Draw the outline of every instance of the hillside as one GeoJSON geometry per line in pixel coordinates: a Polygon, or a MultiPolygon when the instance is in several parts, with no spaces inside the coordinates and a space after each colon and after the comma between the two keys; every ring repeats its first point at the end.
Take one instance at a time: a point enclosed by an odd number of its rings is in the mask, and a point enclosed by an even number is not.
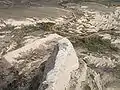
{"type": "Polygon", "coordinates": [[[78,0],[66,0],[62,1],[50,0],[31,0],[21,1],[17,0],[13,1],[1,0],[2,5],[0,9],[0,90],[120,90],[120,7],[114,7],[94,2],[83,2],[78,3],[78,0]],[[8,9],[2,7],[9,7],[8,9]],[[24,7],[28,4],[27,8],[24,7]],[[3,6],[7,4],[8,6],[3,6]],[[35,7],[40,6],[42,7],[35,7]]]}

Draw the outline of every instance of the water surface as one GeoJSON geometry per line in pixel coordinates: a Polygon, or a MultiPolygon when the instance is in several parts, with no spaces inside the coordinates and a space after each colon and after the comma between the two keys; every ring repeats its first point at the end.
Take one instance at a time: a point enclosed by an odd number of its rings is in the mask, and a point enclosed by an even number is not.
{"type": "Polygon", "coordinates": [[[0,9],[0,18],[15,18],[15,19],[19,18],[34,17],[44,18],[53,17],[55,18],[60,16],[70,14],[69,11],[62,9],[54,7],[32,7],[30,8],[12,8],[4,9],[0,9]]]}

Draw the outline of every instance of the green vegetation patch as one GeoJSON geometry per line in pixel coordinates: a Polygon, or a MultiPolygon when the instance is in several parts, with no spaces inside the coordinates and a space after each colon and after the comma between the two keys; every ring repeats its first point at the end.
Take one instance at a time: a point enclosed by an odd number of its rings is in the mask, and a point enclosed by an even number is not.
{"type": "Polygon", "coordinates": [[[82,41],[82,45],[90,51],[95,52],[101,53],[105,53],[107,51],[111,51],[109,52],[113,51],[117,52],[118,50],[118,48],[111,44],[111,41],[107,39],[102,39],[102,37],[97,35],[94,35],[83,39],[82,41]]]}

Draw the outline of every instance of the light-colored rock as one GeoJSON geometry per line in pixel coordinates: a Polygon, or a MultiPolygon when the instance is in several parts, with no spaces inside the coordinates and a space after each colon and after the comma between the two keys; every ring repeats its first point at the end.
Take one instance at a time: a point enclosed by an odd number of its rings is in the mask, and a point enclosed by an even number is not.
{"type": "Polygon", "coordinates": [[[118,38],[110,43],[112,43],[112,44],[116,46],[116,47],[120,49],[120,38],[118,38]]]}
{"type": "Polygon", "coordinates": [[[15,29],[17,29],[21,28],[21,26],[25,25],[23,26],[36,25],[38,23],[56,23],[59,21],[55,21],[56,19],[54,21],[46,18],[41,19],[39,18],[31,17],[33,18],[27,18],[19,20],[16,20],[11,18],[4,20],[3,19],[4,23],[1,23],[0,21],[0,28],[3,27],[5,27],[7,25],[15,26],[15,29]]]}
{"type": "Polygon", "coordinates": [[[34,42],[27,45],[21,48],[14,51],[10,52],[5,55],[4,54],[4,58],[12,65],[15,65],[13,64],[18,62],[16,61],[18,60],[14,59],[20,56],[21,56],[22,51],[23,52],[26,53],[30,51],[32,49],[33,50],[41,47],[42,49],[42,47],[47,48],[47,45],[45,43],[49,42],[47,41],[51,42],[53,40],[58,40],[62,37],[56,34],[52,34],[47,37],[48,38],[39,39],[35,41],[34,42]]]}
{"type": "Polygon", "coordinates": [[[62,39],[62,37],[56,34],[52,34],[48,36],[45,36],[47,37],[41,39],[37,39],[34,41],[16,50],[9,52],[0,58],[2,59],[0,63],[0,73],[3,74],[4,78],[5,79],[0,79],[0,89],[5,88],[9,88],[11,90],[16,86],[15,85],[10,87],[9,86],[10,83],[14,83],[14,80],[17,80],[18,83],[22,83],[20,84],[24,83],[24,85],[22,86],[19,84],[16,87],[20,89],[17,90],[25,90],[31,87],[31,86],[30,83],[33,85],[32,87],[37,87],[33,84],[32,84],[32,80],[35,76],[38,77],[39,75],[39,78],[37,79],[35,84],[39,84],[36,82],[42,81],[42,76],[43,71],[41,71],[42,65],[43,64],[44,66],[45,61],[47,61],[51,55],[54,50],[55,45],[57,44],[58,40],[62,39]],[[24,81],[28,84],[26,84],[22,81],[19,80],[18,81],[18,76],[19,77],[21,77],[21,80],[22,80],[25,78],[21,76],[24,75],[26,77],[26,81],[24,81]],[[11,71],[12,69],[12,73],[11,71]]]}
{"type": "MultiPolygon", "coordinates": [[[[5,72],[9,72],[9,68],[14,67],[14,69],[18,71],[16,75],[23,77],[21,79],[25,78],[20,75],[24,75],[25,76],[27,81],[26,82],[26,83],[28,83],[23,86],[18,85],[17,87],[20,88],[17,90],[26,90],[26,89],[31,87],[31,85],[30,85],[31,83],[33,88],[35,86],[30,82],[34,82],[31,80],[35,78],[33,77],[38,77],[39,75],[39,79],[36,81],[37,83],[35,84],[39,84],[38,81],[39,80],[40,84],[39,90],[42,90],[44,87],[44,85],[48,84],[48,86],[45,90],[64,90],[69,88],[69,82],[71,78],[71,73],[75,70],[79,68],[79,65],[78,58],[74,49],[71,43],[68,39],[62,37],[56,34],[52,34],[50,35],[49,35],[45,38],[40,39],[36,39],[36,40],[32,42],[27,44],[24,46],[13,51],[9,52],[3,56],[4,60],[7,62],[9,67],[4,66],[6,67],[3,67],[8,69],[6,69],[2,70],[5,72]],[[41,70],[42,65],[45,65],[44,69],[46,70],[42,71],[41,70]],[[57,47],[58,47],[58,49],[54,49],[57,47]],[[43,79],[45,81],[42,83],[43,79]]],[[[14,79],[18,80],[18,78],[14,76],[14,74],[11,76],[7,75],[3,81],[1,81],[5,84],[1,84],[0,82],[1,87],[0,85],[1,88],[5,86],[8,88],[10,87],[6,86],[10,83],[14,82],[14,79]],[[6,80],[7,80],[9,81],[7,82],[6,80]],[[7,78],[9,79],[5,79],[7,78]]],[[[25,83],[21,81],[20,81],[17,82],[21,83],[25,83]]],[[[12,74],[11,72],[10,75],[12,74]]],[[[12,88],[11,86],[10,88],[12,88]]]]}
{"type": "MultiPolygon", "coordinates": [[[[38,18],[26,18],[26,20],[22,21],[9,20],[5,23],[15,26],[20,26],[14,29],[20,28],[21,24],[28,25],[32,24],[34,25],[37,23],[48,23],[48,22],[56,24],[59,28],[59,32],[61,35],[64,33],[66,34],[62,36],[71,37],[75,37],[76,42],[77,40],[81,40],[81,38],[79,37],[89,36],[84,38],[90,45],[90,46],[81,47],[81,44],[75,47],[80,47],[76,51],[79,58],[79,64],[81,65],[78,65],[78,59],[72,45],[69,40],[58,35],[54,34],[42,39],[41,38],[41,37],[28,36],[24,37],[25,41],[23,42],[25,46],[22,47],[17,49],[18,50],[11,51],[16,45],[16,43],[11,44],[8,48],[8,53],[3,56],[1,55],[2,62],[1,66],[3,67],[4,65],[3,71],[10,71],[5,68],[14,67],[16,71],[17,69],[18,75],[25,75],[26,82],[28,83],[30,82],[34,87],[37,81],[37,85],[40,84],[39,89],[40,90],[105,90],[109,90],[119,88],[120,82],[120,67],[119,69],[120,62],[120,58],[119,54],[120,44],[119,33],[120,29],[120,12],[119,8],[116,9],[112,12],[107,11],[107,13],[102,10],[101,10],[97,6],[97,10],[90,10],[90,6],[80,6],[80,8],[78,4],[77,9],[74,4],[69,4],[70,8],[74,11],[75,11],[75,15],[71,16],[66,16],[58,18],[54,20],[46,19],[39,20],[38,18]],[[34,55],[29,58],[25,59],[24,56],[29,56],[31,53],[28,52],[32,52],[36,49],[40,49],[39,54],[37,59],[34,55]],[[32,82],[36,82],[35,83],[31,83],[31,80],[39,74],[43,75],[42,76],[41,79],[37,79],[32,82]],[[93,51],[91,50],[95,48],[94,47],[98,49],[93,51]],[[37,69],[42,66],[42,69],[39,70],[37,69]],[[33,70],[35,70],[33,74],[31,74],[33,70]],[[42,74],[38,71],[42,70],[42,74]],[[22,57],[21,60],[17,58],[22,57]],[[78,37],[76,39],[76,36],[80,36],[78,37]],[[100,43],[99,41],[97,42],[100,38],[100,43]],[[91,42],[89,43],[89,39],[91,42]],[[7,64],[5,67],[5,63],[7,64]]],[[[5,79],[9,81],[11,81],[7,83],[9,83],[13,82],[14,78],[14,74],[12,72],[11,74],[13,79],[5,79]]],[[[22,88],[18,84],[19,90],[27,90],[22,88]]],[[[8,84],[3,82],[5,81],[0,81],[4,83],[0,85],[6,85],[8,84]]],[[[1,23],[1,28],[4,27],[1,23]]],[[[75,38],[69,39],[74,41],[74,39],[75,38]]],[[[7,78],[9,78],[9,76],[10,75],[6,75],[4,76],[8,76],[7,78]]],[[[56,28],[53,32],[58,30],[56,28]]],[[[22,87],[25,87],[30,85],[26,85],[22,87]]],[[[92,9],[93,8],[95,7],[91,5],[92,9]]],[[[108,10],[107,7],[106,10],[108,10]]],[[[86,41],[85,44],[87,43],[86,41]]],[[[36,90],[39,88],[35,89],[36,90]]]]}
{"type": "Polygon", "coordinates": [[[107,67],[112,68],[116,65],[115,64],[111,59],[112,58],[106,57],[104,57],[104,56],[100,58],[99,57],[95,57],[91,55],[84,57],[85,62],[86,61],[88,65],[91,64],[89,65],[94,64],[96,68],[97,67],[104,67],[102,68],[106,67],[107,69],[107,67]]]}
{"type": "Polygon", "coordinates": [[[78,59],[76,55],[75,51],[72,45],[68,39],[65,38],[58,41],[59,50],[55,60],[55,64],[53,69],[47,73],[46,80],[44,82],[45,84],[49,84],[48,85],[47,89],[44,90],[65,90],[67,89],[69,85],[69,81],[71,76],[71,72],[77,69],[78,69],[79,65],[78,63],[78,59]]]}
{"type": "Polygon", "coordinates": [[[106,40],[111,40],[112,39],[110,34],[101,34],[100,36],[104,37],[101,39],[106,40]]]}
{"type": "Polygon", "coordinates": [[[12,19],[7,19],[9,20],[5,21],[5,23],[13,26],[28,25],[33,24],[34,24],[34,23],[28,20],[18,20],[20,21],[12,19]]]}

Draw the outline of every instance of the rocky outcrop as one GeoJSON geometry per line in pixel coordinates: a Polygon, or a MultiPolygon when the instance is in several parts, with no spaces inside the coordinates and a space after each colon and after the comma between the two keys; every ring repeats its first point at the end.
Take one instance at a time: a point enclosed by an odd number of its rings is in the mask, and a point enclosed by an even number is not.
{"type": "MultiPolygon", "coordinates": [[[[119,30],[120,24],[120,12],[119,8],[109,8],[103,5],[93,3],[88,5],[86,4],[83,6],[74,3],[70,3],[65,6],[73,15],[63,16],[53,20],[40,20],[36,18],[28,18],[24,21],[17,21],[10,19],[6,21],[1,24],[0,35],[1,35],[0,44],[0,76],[1,76],[0,83],[0,89],[7,90],[109,90],[113,89],[115,90],[119,90],[120,82],[120,28],[119,30]],[[56,34],[50,34],[52,33],[58,33],[56,34]]],[[[67,3],[67,1],[62,0],[61,2],[67,3]]]]}
{"type": "Polygon", "coordinates": [[[60,36],[56,34],[54,34],[47,36],[48,37],[42,39],[38,39],[33,42],[22,47],[16,50],[9,52],[2,57],[1,60],[2,60],[1,65],[1,77],[3,77],[0,82],[1,82],[0,85],[1,90],[38,90],[38,88],[40,88],[39,90],[63,90],[68,87],[71,75],[71,71],[72,72],[77,69],[78,69],[79,63],[78,64],[78,59],[75,52],[73,47],[69,40],[60,36]]]}
{"type": "Polygon", "coordinates": [[[68,5],[68,8],[73,10],[74,13],[73,16],[67,17],[63,17],[63,22],[57,25],[56,26],[55,32],[59,33],[60,35],[67,36],[74,45],[77,55],[79,59],[79,63],[80,65],[79,70],[74,72],[69,84],[70,86],[69,90],[105,90],[109,89],[108,90],[114,89],[115,90],[119,90],[119,84],[120,86],[119,77],[119,63],[120,59],[119,54],[120,54],[119,43],[119,30],[120,32],[119,25],[119,8],[113,8],[113,10],[107,7],[102,8],[104,9],[101,9],[101,7],[93,9],[94,7],[88,5],[84,6],[76,6],[75,4],[73,5],[68,5]]]}
{"type": "Polygon", "coordinates": [[[1,74],[4,74],[0,76],[3,77],[4,77],[1,81],[0,85],[1,90],[17,90],[15,89],[22,90],[37,90],[37,89],[39,85],[42,80],[45,64],[45,63],[51,55],[54,50],[54,45],[56,45],[55,41],[58,41],[61,37],[57,35],[51,35],[47,37],[49,38],[40,39],[36,40],[32,43],[24,46],[14,51],[10,52],[6,54],[2,57],[3,63],[6,61],[8,63],[7,67],[4,66],[5,69],[2,69],[1,74]],[[35,79],[35,86],[33,83],[35,79]],[[47,43],[48,41],[49,43],[49,44],[47,43]],[[53,40],[54,42],[51,41],[53,40]],[[11,71],[12,68],[12,73],[11,71]]]}
{"type": "Polygon", "coordinates": [[[59,39],[58,44],[59,50],[55,60],[55,63],[54,68],[49,62],[46,66],[45,71],[48,71],[49,68],[53,67],[53,69],[47,73],[46,80],[43,82],[43,86],[39,88],[41,89],[38,90],[64,90],[68,88],[69,87],[69,83],[71,76],[71,72],[72,72],[78,69],[79,66],[78,59],[76,55],[75,50],[73,48],[72,43],[71,45],[70,41],[65,38],[60,40],[59,39]],[[49,86],[45,89],[42,88],[45,88],[46,84],[47,85],[49,86]]]}

